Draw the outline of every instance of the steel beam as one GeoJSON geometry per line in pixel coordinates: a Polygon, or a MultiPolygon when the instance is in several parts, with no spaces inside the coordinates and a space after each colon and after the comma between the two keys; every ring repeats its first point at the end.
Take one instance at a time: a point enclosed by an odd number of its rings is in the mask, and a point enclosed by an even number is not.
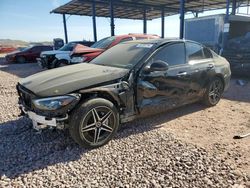
{"type": "Polygon", "coordinates": [[[97,41],[97,37],[96,22],[96,9],[95,0],[93,0],[92,5],[92,17],[93,29],[94,41],[96,42],[97,41]]]}
{"type": "Polygon", "coordinates": [[[180,36],[179,34],[180,39],[183,39],[184,37],[184,28],[185,14],[185,0],[180,0],[180,36]]]}
{"type": "Polygon", "coordinates": [[[65,41],[66,45],[68,42],[68,37],[67,30],[66,17],[64,13],[63,16],[63,21],[64,27],[65,41]]]}
{"type": "Polygon", "coordinates": [[[229,14],[230,4],[230,0],[226,0],[226,12],[225,19],[225,23],[228,23],[229,21],[229,14]]]}
{"type": "Polygon", "coordinates": [[[165,31],[165,10],[166,9],[162,8],[161,13],[161,37],[164,38],[165,36],[164,37],[165,31]]]}
{"type": "Polygon", "coordinates": [[[146,10],[147,12],[146,8],[144,8],[143,13],[143,33],[146,34],[147,32],[147,21],[146,10]]]}
{"type": "Polygon", "coordinates": [[[110,0],[110,22],[111,32],[111,36],[114,36],[115,35],[115,31],[113,30],[115,30],[114,17],[114,13],[113,0],[110,0]]]}
{"type": "Polygon", "coordinates": [[[227,3],[226,6],[226,14],[224,20],[224,28],[223,32],[222,43],[220,51],[220,55],[222,54],[226,46],[226,42],[228,38],[228,36],[229,32],[225,29],[228,29],[229,25],[229,14],[230,4],[230,0],[227,0],[226,3],[227,3]]]}
{"type": "Polygon", "coordinates": [[[237,4],[237,0],[233,0],[232,3],[232,15],[235,15],[236,14],[237,4]]]}

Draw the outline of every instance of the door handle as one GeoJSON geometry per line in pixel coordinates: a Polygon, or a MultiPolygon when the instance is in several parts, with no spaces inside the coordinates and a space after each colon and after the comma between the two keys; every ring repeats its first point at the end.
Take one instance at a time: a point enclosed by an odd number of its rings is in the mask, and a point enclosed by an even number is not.
{"type": "Polygon", "coordinates": [[[213,69],[214,68],[214,64],[209,64],[207,68],[209,69],[213,69]]]}
{"type": "Polygon", "coordinates": [[[176,75],[179,77],[182,77],[187,75],[187,72],[180,72],[176,75]]]}

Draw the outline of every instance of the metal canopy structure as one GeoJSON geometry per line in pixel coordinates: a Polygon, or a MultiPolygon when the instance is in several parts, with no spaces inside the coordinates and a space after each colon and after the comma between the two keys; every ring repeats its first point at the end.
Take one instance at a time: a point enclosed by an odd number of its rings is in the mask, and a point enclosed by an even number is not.
{"type": "Polygon", "coordinates": [[[93,22],[93,26],[94,40],[97,41],[96,26],[96,17],[110,17],[111,34],[112,36],[115,34],[114,29],[114,18],[121,18],[128,19],[143,20],[143,32],[146,33],[147,31],[147,20],[150,20],[158,18],[162,18],[162,37],[164,37],[164,23],[165,25],[164,17],[181,13],[180,14],[180,38],[183,38],[184,26],[185,13],[188,12],[196,13],[197,18],[198,17],[198,13],[206,11],[226,8],[227,15],[229,15],[229,10],[232,6],[232,14],[236,14],[236,9],[241,6],[245,6],[249,5],[249,0],[73,0],[68,3],[57,8],[51,11],[51,13],[61,14],[64,15],[64,19],[65,37],[67,44],[67,31],[65,18],[65,14],[74,15],[88,16],[92,16],[93,22]]]}

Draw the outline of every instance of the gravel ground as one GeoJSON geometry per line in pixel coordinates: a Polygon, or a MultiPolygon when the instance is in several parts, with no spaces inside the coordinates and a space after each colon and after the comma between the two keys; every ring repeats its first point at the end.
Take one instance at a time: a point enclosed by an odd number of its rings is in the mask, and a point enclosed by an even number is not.
{"type": "MultiPolygon", "coordinates": [[[[40,135],[31,129],[31,121],[23,117],[18,117],[19,111],[17,107],[17,96],[15,90],[16,83],[21,78],[39,71],[37,64],[25,64],[21,65],[0,65],[0,187],[119,187],[235,187],[250,187],[250,175],[248,171],[250,154],[249,139],[234,141],[231,136],[239,130],[247,131],[250,109],[250,97],[247,93],[240,97],[241,101],[236,101],[240,98],[235,94],[235,89],[230,89],[218,106],[206,109],[202,105],[194,104],[169,112],[140,120],[124,125],[114,140],[102,147],[94,150],[86,150],[79,147],[72,141],[67,132],[46,130],[40,135]],[[223,136],[224,123],[227,128],[225,140],[223,136]]],[[[249,85],[238,89],[249,93],[249,85]]]]}

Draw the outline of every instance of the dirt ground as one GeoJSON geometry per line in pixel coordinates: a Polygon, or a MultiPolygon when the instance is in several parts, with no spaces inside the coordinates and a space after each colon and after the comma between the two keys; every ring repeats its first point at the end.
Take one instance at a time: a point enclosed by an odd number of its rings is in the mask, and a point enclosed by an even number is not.
{"type": "Polygon", "coordinates": [[[217,106],[210,108],[205,108],[198,104],[186,106],[186,111],[176,109],[171,115],[176,117],[166,123],[163,123],[163,129],[174,134],[177,138],[189,143],[197,145],[206,149],[212,154],[218,155],[222,157],[236,168],[240,174],[244,172],[250,175],[250,137],[238,140],[233,139],[234,136],[240,134],[245,134],[250,133],[250,82],[244,86],[240,86],[236,84],[236,80],[232,79],[230,88],[224,95],[224,97],[217,106]],[[181,112],[185,112],[182,116],[181,112]]]}
{"type": "MultiPolygon", "coordinates": [[[[246,85],[242,86],[238,85],[236,79],[232,79],[230,89],[224,94],[223,98],[217,106],[211,108],[207,108],[201,104],[192,104],[157,116],[153,116],[151,121],[157,120],[160,129],[172,133],[174,137],[188,143],[194,144],[207,150],[212,155],[217,155],[224,159],[227,162],[237,169],[237,173],[242,174],[247,174],[250,178],[250,137],[238,140],[233,139],[234,136],[240,134],[245,134],[250,132],[250,80],[246,85]]],[[[20,71],[21,65],[4,65],[0,66],[2,73],[1,80],[3,75],[7,78],[7,75],[21,78],[27,76],[36,72],[41,71],[34,63],[31,67],[20,71]]]]}

